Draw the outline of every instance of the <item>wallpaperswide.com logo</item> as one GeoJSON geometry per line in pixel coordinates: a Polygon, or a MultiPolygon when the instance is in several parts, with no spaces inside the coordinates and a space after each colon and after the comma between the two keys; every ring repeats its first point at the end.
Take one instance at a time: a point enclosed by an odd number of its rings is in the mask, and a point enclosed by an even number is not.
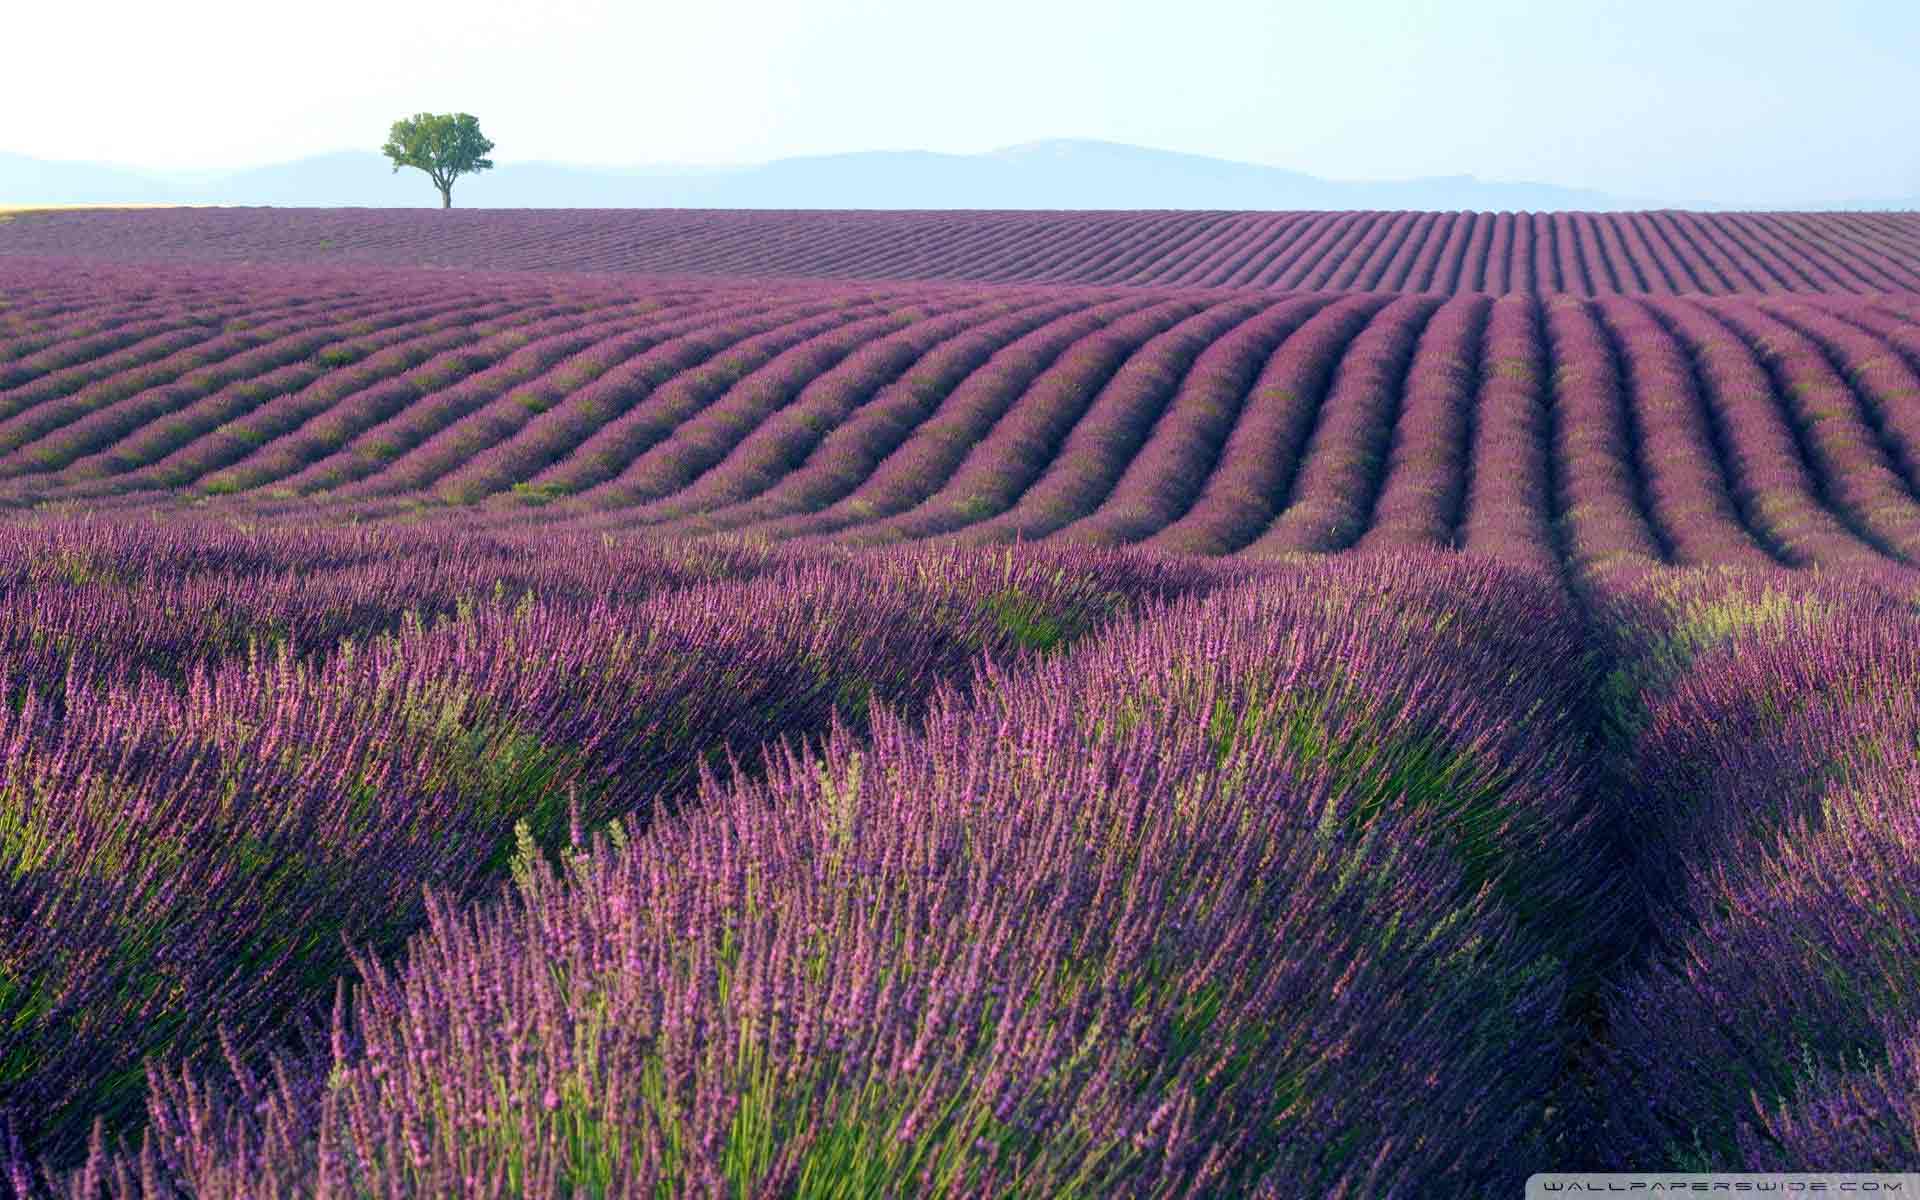
{"type": "Polygon", "coordinates": [[[1805,1196],[1861,1196],[1911,1197],[1920,1200],[1920,1173],[1700,1173],[1664,1172],[1660,1173],[1538,1173],[1527,1179],[1526,1199],[1611,1195],[1671,1196],[1694,1195],[1805,1196]]]}

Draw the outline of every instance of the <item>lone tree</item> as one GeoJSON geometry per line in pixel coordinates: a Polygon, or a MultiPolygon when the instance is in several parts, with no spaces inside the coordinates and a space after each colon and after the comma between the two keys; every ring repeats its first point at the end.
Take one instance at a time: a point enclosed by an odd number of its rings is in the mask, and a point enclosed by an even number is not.
{"type": "Polygon", "coordinates": [[[490,169],[495,165],[484,156],[494,148],[494,143],[484,137],[474,116],[467,114],[420,114],[393,123],[388,140],[382,149],[392,162],[396,173],[403,167],[415,167],[426,172],[440,192],[444,208],[450,208],[452,185],[459,175],[490,169]]]}

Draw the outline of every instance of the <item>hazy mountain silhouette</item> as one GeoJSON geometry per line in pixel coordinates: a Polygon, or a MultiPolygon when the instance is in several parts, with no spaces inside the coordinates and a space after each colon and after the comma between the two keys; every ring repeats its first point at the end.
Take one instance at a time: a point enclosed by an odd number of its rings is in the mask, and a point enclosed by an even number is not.
{"type": "Polygon", "coordinates": [[[51,162],[0,152],[0,205],[93,202],[128,203],[173,201],[173,190],[157,177],[132,170],[84,163],[51,162]]]}
{"type": "MultiPolygon", "coordinates": [[[[507,164],[456,184],[455,204],[464,207],[638,207],[940,209],[946,208],[1292,210],[1296,209],[1605,210],[1648,206],[1648,201],[1541,183],[1483,181],[1467,175],[1378,182],[1335,182],[1296,171],[1101,141],[1052,139],[974,155],[881,151],[790,158],[736,168],[601,168],[539,163],[507,164]]],[[[244,170],[183,176],[80,163],[53,162],[0,154],[0,204],[114,202],[431,207],[439,202],[430,184],[418,171],[395,172],[378,153],[347,151],[244,170]]]]}

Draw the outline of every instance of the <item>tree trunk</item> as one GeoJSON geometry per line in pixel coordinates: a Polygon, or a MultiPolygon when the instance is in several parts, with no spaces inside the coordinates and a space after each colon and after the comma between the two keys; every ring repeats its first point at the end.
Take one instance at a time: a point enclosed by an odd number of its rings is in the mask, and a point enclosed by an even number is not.
{"type": "Polygon", "coordinates": [[[443,209],[451,209],[451,186],[445,186],[440,189],[443,202],[443,209]]]}

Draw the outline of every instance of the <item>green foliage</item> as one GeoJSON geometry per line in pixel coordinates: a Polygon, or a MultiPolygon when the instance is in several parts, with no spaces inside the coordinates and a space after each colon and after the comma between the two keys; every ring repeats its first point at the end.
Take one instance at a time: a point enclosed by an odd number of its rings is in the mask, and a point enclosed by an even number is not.
{"type": "Polygon", "coordinates": [[[464,799],[478,819],[501,832],[485,868],[492,874],[509,868],[515,856],[517,831],[525,830],[538,845],[558,846],[569,827],[569,799],[592,799],[592,790],[582,797],[584,755],[571,747],[550,744],[488,703],[450,682],[420,683],[401,691],[382,694],[376,702],[396,706],[409,728],[431,747],[430,783],[448,786],[464,799]]]}
{"type": "Polygon", "coordinates": [[[991,498],[976,493],[969,496],[954,506],[954,512],[965,521],[970,522],[978,521],[994,514],[997,507],[991,498]]]}
{"type": "Polygon", "coordinates": [[[1042,652],[1053,650],[1079,631],[1071,629],[1060,614],[1049,612],[1041,602],[1016,590],[1010,589],[988,597],[985,604],[996,625],[1025,649],[1042,652]]]}
{"type": "Polygon", "coordinates": [[[1351,807],[1332,818],[1359,829],[1386,808],[1427,812],[1453,848],[1471,890],[1491,878],[1499,881],[1503,895],[1522,916],[1531,916],[1538,906],[1515,888],[1498,833],[1509,818],[1506,783],[1471,751],[1450,747],[1433,731],[1396,732],[1341,712],[1353,706],[1341,696],[1339,682],[1320,694],[1308,689],[1287,690],[1267,683],[1255,688],[1236,706],[1218,700],[1208,722],[1209,739],[1223,768],[1238,754],[1258,745],[1279,752],[1308,771],[1325,771],[1340,782],[1351,807]]]}
{"type": "Polygon", "coordinates": [[[54,554],[48,564],[50,577],[75,586],[97,585],[122,588],[131,587],[135,581],[129,573],[105,561],[101,557],[83,550],[63,548],[54,554]]]}
{"type": "Polygon", "coordinates": [[[403,167],[417,168],[427,173],[441,194],[444,208],[450,208],[452,183],[461,175],[491,169],[495,164],[485,156],[495,147],[481,132],[476,118],[467,113],[449,114],[418,113],[413,117],[394,122],[382,151],[392,162],[396,173],[403,167]]]}
{"type": "Polygon", "coordinates": [[[547,504],[568,494],[568,490],[565,485],[557,483],[538,484],[530,482],[524,482],[513,485],[511,491],[514,497],[526,504],[538,506],[547,504]]]}
{"type": "Polygon", "coordinates": [[[1640,653],[1611,672],[1603,683],[1600,700],[1603,715],[1621,739],[1631,739],[1644,724],[1649,706],[1702,655],[1739,638],[1784,638],[1839,618],[1839,609],[1816,595],[1798,595],[1766,586],[1756,597],[1738,592],[1738,574],[1724,570],[1695,570],[1666,578],[1652,594],[1662,611],[1665,625],[1640,653]]]}

